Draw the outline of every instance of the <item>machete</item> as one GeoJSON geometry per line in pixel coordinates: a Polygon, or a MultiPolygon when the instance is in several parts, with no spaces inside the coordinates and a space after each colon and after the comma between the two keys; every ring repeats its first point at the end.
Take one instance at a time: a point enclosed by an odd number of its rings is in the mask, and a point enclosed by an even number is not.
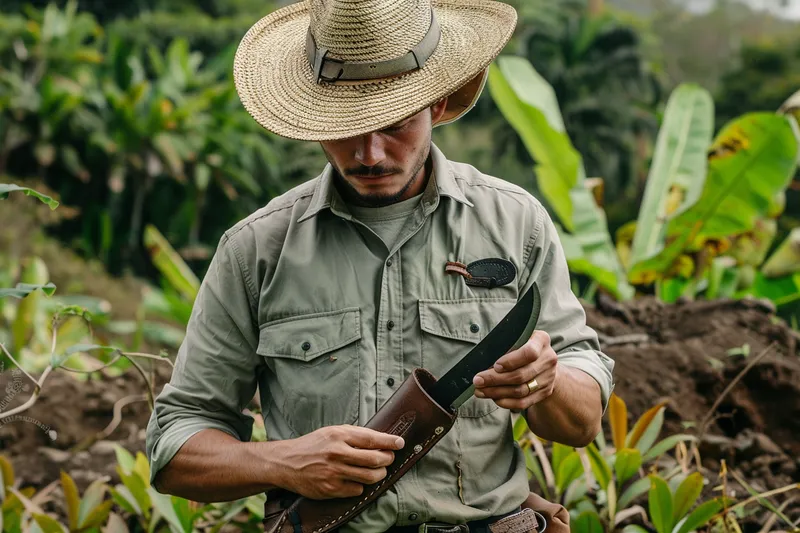
{"type": "Polygon", "coordinates": [[[436,383],[430,392],[431,397],[442,407],[449,407],[454,411],[474,394],[473,378],[476,374],[492,367],[501,356],[524,345],[534,332],[541,308],[540,294],[536,282],[531,287],[506,315],[471,351],[449,369],[436,383]]]}

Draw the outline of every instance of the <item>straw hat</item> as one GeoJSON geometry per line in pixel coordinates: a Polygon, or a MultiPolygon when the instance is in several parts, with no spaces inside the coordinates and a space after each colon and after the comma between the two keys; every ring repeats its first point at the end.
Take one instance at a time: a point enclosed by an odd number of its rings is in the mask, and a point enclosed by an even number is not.
{"type": "Polygon", "coordinates": [[[421,111],[450,95],[446,114],[437,125],[453,122],[473,107],[485,84],[488,66],[511,38],[517,19],[516,11],[507,4],[489,0],[305,0],[275,11],[255,24],[244,37],[235,56],[234,79],[242,103],[255,120],[265,128],[285,137],[313,141],[342,139],[382,129],[421,111]]]}

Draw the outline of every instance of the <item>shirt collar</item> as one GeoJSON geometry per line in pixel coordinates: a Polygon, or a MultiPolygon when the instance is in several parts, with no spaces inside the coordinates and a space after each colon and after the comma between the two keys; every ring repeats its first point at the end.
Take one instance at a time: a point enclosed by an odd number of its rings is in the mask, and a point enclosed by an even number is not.
{"type": "MultiPolygon", "coordinates": [[[[467,199],[455,178],[454,173],[449,161],[435,144],[431,142],[431,156],[433,163],[433,172],[432,177],[425,189],[422,200],[426,213],[433,211],[438,204],[440,196],[447,196],[470,207],[474,207],[472,203],[467,199]]],[[[298,221],[298,223],[313,217],[324,209],[329,208],[335,214],[348,220],[352,218],[343,200],[334,185],[332,164],[328,163],[319,178],[313,193],[311,201],[305,212],[298,221]]]]}

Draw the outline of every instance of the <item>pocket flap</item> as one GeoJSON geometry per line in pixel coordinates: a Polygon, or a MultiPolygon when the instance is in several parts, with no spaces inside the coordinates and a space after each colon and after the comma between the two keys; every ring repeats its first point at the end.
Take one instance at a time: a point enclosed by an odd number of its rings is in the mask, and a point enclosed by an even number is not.
{"type": "Polygon", "coordinates": [[[419,300],[419,313],[422,330],[438,336],[475,343],[480,342],[486,335],[508,312],[516,304],[516,300],[509,298],[497,299],[429,300],[419,300]]]}
{"type": "Polygon", "coordinates": [[[340,348],[361,338],[360,308],[348,308],[337,311],[309,314],[286,318],[267,323],[261,327],[257,352],[260,356],[279,357],[308,361],[333,350],[340,348]]]}

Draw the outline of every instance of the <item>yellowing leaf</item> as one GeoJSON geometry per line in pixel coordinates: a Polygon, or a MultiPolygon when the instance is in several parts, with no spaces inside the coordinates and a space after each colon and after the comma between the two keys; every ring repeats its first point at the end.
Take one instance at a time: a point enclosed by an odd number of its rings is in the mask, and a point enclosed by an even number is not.
{"type": "Polygon", "coordinates": [[[648,427],[652,423],[659,411],[663,409],[667,402],[661,402],[647,411],[639,418],[628,436],[626,447],[631,448],[635,447],[648,427]]]}
{"type": "Polygon", "coordinates": [[[136,456],[136,461],[133,470],[145,483],[146,486],[149,486],[150,474],[150,467],[148,461],[146,457],[142,452],[138,452],[136,456]]]}
{"type": "Polygon", "coordinates": [[[65,497],[70,531],[75,531],[78,527],[78,516],[80,501],[80,499],[77,487],[72,478],[65,472],[61,469],[61,481],[62,487],[65,497]]]}
{"type": "Polygon", "coordinates": [[[36,522],[43,532],[44,533],[65,533],[65,530],[62,525],[58,523],[55,519],[43,514],[34,514],[33,517],[36,522]]]}
{"type": "Polygon", "coordinates": [[[613,392],[609,400],[608,411],[609,409],[609,420],[612,432],[612,436],[614,447],[618,450],[625,448],[625,439],[628,432],[627,413],[627,408],[625,402],[613,392]]]}

